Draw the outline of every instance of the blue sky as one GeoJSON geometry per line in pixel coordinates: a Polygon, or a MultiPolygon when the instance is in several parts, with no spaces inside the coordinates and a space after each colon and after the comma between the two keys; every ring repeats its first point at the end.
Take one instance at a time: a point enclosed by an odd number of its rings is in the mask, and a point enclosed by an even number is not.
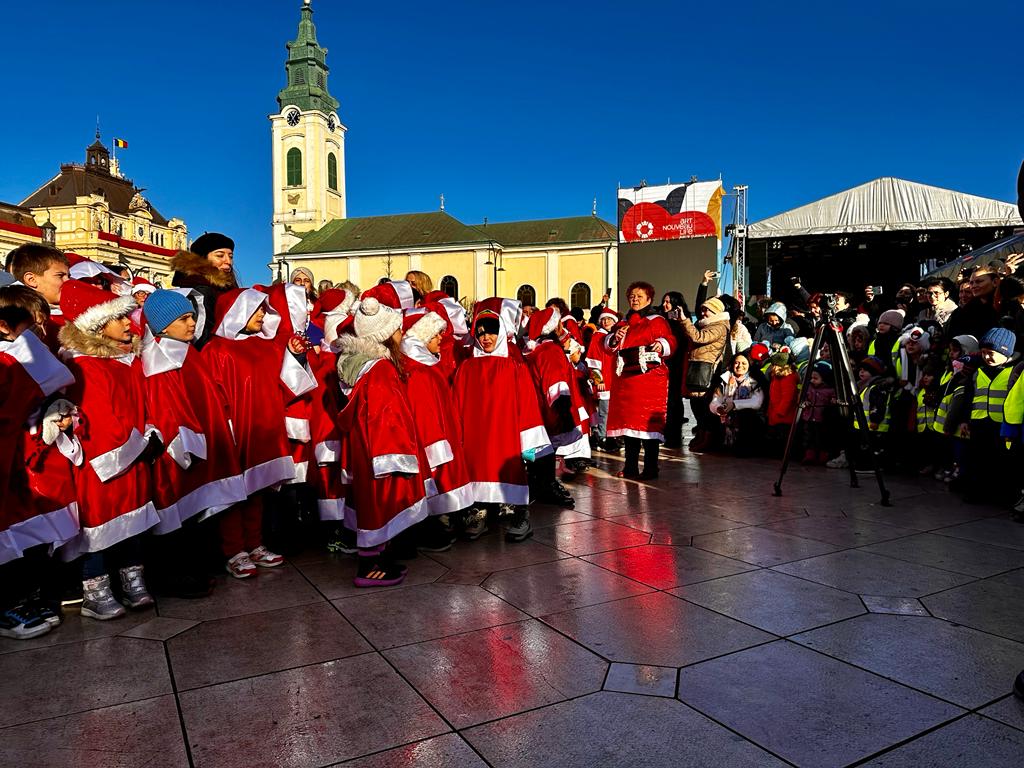
{"type": "MultiPolygon", "coordinates": [[[[449,212],[467,223],[587,214],[596,195],[599,214],[613,221],[616,186],[722,176],[726,186],[748,184],[751,221],[880,176],[891,175],[1011,201],[1024,148],[1020,7],[1010,2],[731,3],[521,2],[357,3],[344,0],[313,0],[319,41],[329,49],[330,87],[346,125],[349,216],[434,210],[443,191],[449,212]]],[[[122,167],[164,214],[185,217],[193,237],[211,229],[232,234],[246,281],[264,280],[271,251],[270,114],[284,79],[285,42],[295,36],[301,0],[137,2],[71,2],[11,3],[4,11],[8,34],[0,58],[8,78],[6,119],[0,122],[0,146],[5,147],[0,200],[18,202],[55,173],[60,162],[81,162],[99,113],[104,140],[128,139],[122,167]]]]}

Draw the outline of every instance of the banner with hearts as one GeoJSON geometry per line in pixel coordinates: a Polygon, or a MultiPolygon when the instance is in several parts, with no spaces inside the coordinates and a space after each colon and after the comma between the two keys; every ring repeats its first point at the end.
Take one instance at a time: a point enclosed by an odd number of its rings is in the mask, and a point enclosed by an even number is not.
{"type": "Polygon", "coordinates": [[[708,182],[692,182],[676,185],[647,186],[619,189],[618,196],[620,242],[641,242],[702,237],[712,237],[721,238],[721,213],[723,190],[721,181],[708,182]]]}

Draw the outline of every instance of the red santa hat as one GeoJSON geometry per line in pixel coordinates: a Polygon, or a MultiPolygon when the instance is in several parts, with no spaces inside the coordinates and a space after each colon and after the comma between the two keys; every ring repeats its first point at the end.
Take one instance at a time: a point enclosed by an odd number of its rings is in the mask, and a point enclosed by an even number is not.
{"type": "Polygon", "coordinates": [[[356,299],[355,295],[343,289],[332,288],[323,292],[314,304],[311,313],[311,321],[323,328],[324,316],[333,314],[342,315],[348,315],[356,299]]]}
{"type": "Polygon", "coordinates": [[[361,299],[374,298],[382,305],[398,310],[414,308],[415,304],[411,283],[403,281],[390,281],[365,290],[362,294],[361,299]]]}
{"type": "Polygon", "coordinates": [[[355,314],[354,325],[355,336],[362,339],[383,343],[402,327],[402,316],[401,312],[382,303],[372,296],[367,297],[365,293],[355,314]]]}
{"type": "Polygon", "coordinates": [[[763,363],[770,355],[770,348],[764,343],[759,342],[752,345],[749,350],[750,359],[759,364],[763,363]]]}
{"type": "Polygon", "coordinates": [[[491,297],[477,302],[474,309],[477,314],[485,310],[490,311],[499,316],[506,335],[515,336],[519,331],[522,321],[523,314],[522,303],[517,300],[498,297],[491,297]]]}
{"type": "Polygon", "coordinates": [[[266,294],[254,288],[235,288],[221,294],[216,300],[213,326],[215,335],[230,339],[236,339],[243,331],[249,320],[262,305],[266,312],[262,336],[273,339],[280,323],[280,316],[270,305],[266,294]]]}
{"type": "Polygon", "coordinates": [[[148,294],[154,293],[158,288],[152,283],[144,278],[136,277],[131,280],[131,289],[130,293],[144,292],[148,294]]]}
{"type": "Polygon", "coordinates": [[[449,332],[457,339],[461,339],[469,334],[469,327],[467,321],[466,311],[458,301],[441,291],[432,291],[422,301],[423,306],[440,315],[442,319],[446,320],[449,332]]]}
{"type": "Polygon", "coordinates": [[[597,319],[599,324],[603,318],[609,318],[618,323],[621,319],[621,315],[611,308],[605,307],[599,314],[597,319]]]}
{"type": "Polygon", "coordinates": [[[543,336],[551,334],[555,332],[561,319],[561,315],[556,306],[552,306],[544,309],[535,311],[530,317],[528,322],[527,331],[528,338],[533,341],[537,341],[543,336]]]}
{"type": "Polygon", "coordinates": [[[130,296],[119,296],[77,279],[70,279],[63,284],[61,291],[60,308],[66,322],[72,323],[81,330],[87,333],[96,333],[109,321],[125,316],[138,306],[130,296]]]}
{"type": "Polygon", "coordinates": [[[446,329],[447,323],[441,315],[427,308],[416,308],[404,311],[403,322],[403,330],[405,335],[419,340],[425,343],[446,329]]]}
{"type": "Polygon", "coordinates": [[[70,252],[65,254],[69,264],[69,277],[80,280],[87,278],[94,278],[104,274],[120,280],[123,279],[108,268],[101,264],[74,253],[70,252]]]}

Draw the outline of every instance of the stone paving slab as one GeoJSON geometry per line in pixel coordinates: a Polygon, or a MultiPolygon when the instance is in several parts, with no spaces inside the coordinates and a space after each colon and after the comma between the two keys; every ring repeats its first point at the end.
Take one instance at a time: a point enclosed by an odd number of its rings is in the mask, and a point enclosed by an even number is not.
{"type": "Polygon", "coordinates": [[[1020,768],[1024,754],[1024,733],[974,715],[970,715],[913,741],[864,764],[873,768],[923,768],[949,766],[984,766],[988,768],[1020,768]]]}

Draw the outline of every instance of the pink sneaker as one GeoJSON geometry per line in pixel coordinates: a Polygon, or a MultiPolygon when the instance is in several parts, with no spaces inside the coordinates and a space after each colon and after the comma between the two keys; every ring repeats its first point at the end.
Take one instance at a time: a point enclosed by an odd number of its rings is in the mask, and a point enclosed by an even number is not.
{"type": "Polygon", "coordinates": [[[284,561],[283,556],[272,552],[262,545],[249,553],[249,558],[256,566],[268,568],[280,566],[284,561]]]}
{"type": "Polygon", "coordinates": [[[257,572],[255,564],[251,560],[249,554],[245,552],[240,552],[227,561],[226,566],[227,572],[237,579],[245,579],[255,577],[257,572]]]}

